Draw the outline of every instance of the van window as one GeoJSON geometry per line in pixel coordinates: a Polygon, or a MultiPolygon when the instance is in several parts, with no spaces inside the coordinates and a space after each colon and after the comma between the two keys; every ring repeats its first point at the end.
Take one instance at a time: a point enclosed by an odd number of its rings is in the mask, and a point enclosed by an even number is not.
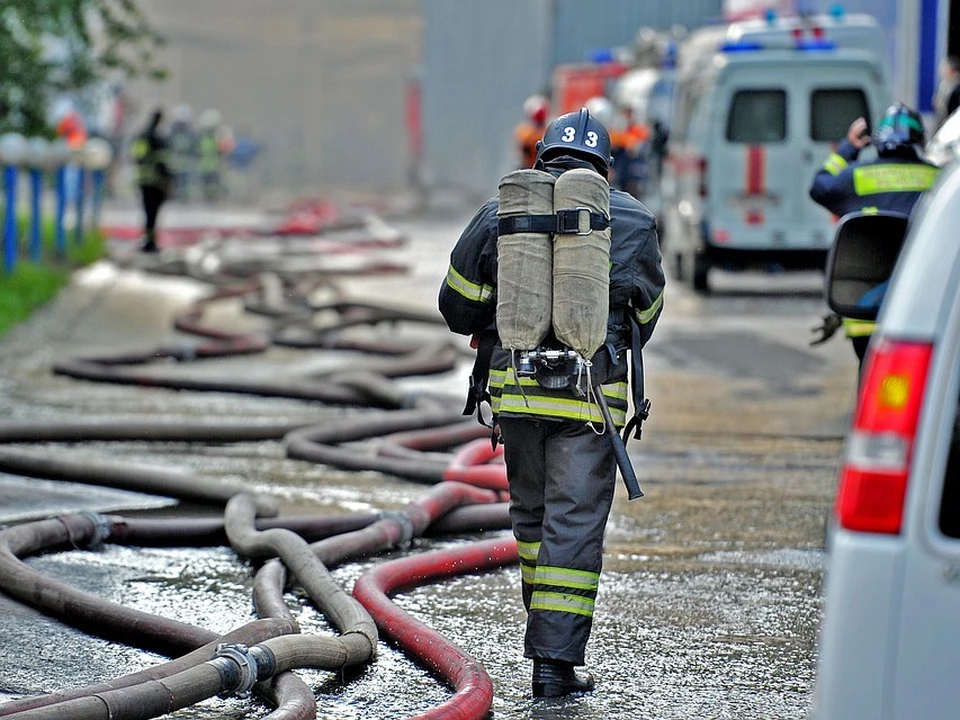
{"type": "Polygon", "coordinates": [[[861,88],[846,88],[844,89],[824,89],[814,90],[811,96],[810,136],[813,141],[835,143],[846,137],[850,124],[859,117],[870,118],[866,96],[861,88]]]}
{"type": "Polygon", "coordinates": [[[949,537],[960,538],[960,406],[955,416],[944,482],[939,518],[940,532],[949,537]]]}
{"type": "Polygon", "coordinates": [[[780,142],[786,138],[786,93],[782,90],[743,90],[736,92],[733,96],[727,120],[726,137],[729,142],[750,144],[780,142]]]}

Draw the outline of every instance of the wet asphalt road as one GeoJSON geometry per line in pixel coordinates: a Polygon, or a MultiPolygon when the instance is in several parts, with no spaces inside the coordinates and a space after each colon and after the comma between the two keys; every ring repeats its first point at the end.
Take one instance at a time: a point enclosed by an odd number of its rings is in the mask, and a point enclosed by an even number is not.
{"type": "MultiPolygon", "coordinates": [[[[599,687],[591,695],[560,701],[533,701],[529,694],[529,663],[523,659],[519,574],[515,567],[420,588],[396,597],[396,602],[484,663],[495,684],[494,718],[585,718],[786,720],[806,717],[812,705],[824,537],[844,430],[855,393],[856,358],[843,338],[810,349],[810,330],[824,311],[819,275],[714,274],[711,296],[701,298],[675,282],[668,286],[664,315],[646,354],[647,388],[654,409],[641,441],[628,445],[647,496],[630,504],[620,487],[607,535],[605,567],[587,659],[599,687]]],[[[210,289],[201,283],[107,263],[83,273],[55,304],[0,341],[0,420],[266,420],[339,417],[346,411],[293,400],[105,385],[52,375],[50,365],[63,357],[159,345],[183,337],[171,326],[171,316],[210,289]]],[[[224,632],[252,618],[250,566],[227,548],[132,549],[107,545],[104,550],[54,553],[30,560],[31,567],[129,606],[224,632]]],[[[50,443],[44,452],[186,469],[247,484],[281,497],[286,512],[353,512],[400,507],[424,494],[425,486],[371,473],[346,473],[287,458],[277,441],[205,446],[171,443],[50,443]]],[[[89,636],[0,597],[0,701],[92,683],[154,665],[163,658],[89,636]]],[[[383,640],[379,658],[356,677],[341,679],[319,671],[297,671],[315,691],[321,718],[405,718],[449,698],[449,690],[383,640]]],[[[355,297],[432,309],[449,251],[466,215],[393,220],[410,242],[394,256],[411,267],[408,275],[353,279],[346,284],[355,297]]],[[[80,510],[176,513],[172,502],[164,498],[0,474],[0,524],[80,510]]],[[[322,353],[275,348],[263,354],[161,370],[207,375],[265,377],[306,373],[331,360],[322,353]]],[[[180,718],[264,717],[270,710],[259,703],[214,699],[173,714],[180,718]]],[[[470,364],[466,357],[455,373],[400,381],[408,390],[444,391],[460,402],[470,364]]],[[[245,313],[238,302],[224,301],[209,310],[210,318],[232,329],[262,328],[268,320],[245,313]]],[[[331,632],[325,620],[294,594],[289,600],[304,631],[331,632]]],[[[348,588],[376,559],[338,566],[333,575],[348,588]]],[[[417,550],[455,545],[476,536],[419,542],[417,550]]],[[[396,334],[432,337],[443,329],[396,327],[396,334]]]]}

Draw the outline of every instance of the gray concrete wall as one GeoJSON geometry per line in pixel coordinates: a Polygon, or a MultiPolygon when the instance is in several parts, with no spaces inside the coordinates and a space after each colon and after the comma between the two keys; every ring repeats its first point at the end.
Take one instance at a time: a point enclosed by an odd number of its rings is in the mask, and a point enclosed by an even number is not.
{"type": "Polygon", "coordinates": [[[236,133],[250,134],[266,144],[252,179],[264,189],[317,195],[335,188],[367,192],[386,191],[406,186],[409,162],[404,117],[405,86],[419,63],[421,35],[421,0],[142,0],[139,5],[169,42],[161,58],[170,71],[170,79],[161,86],[139,82],[130,88],[145,114],[158,102],[169,108],[185,101],[199,114],[205,108],[217,108],[236,133]]]}
{"type": "Polygon", "coordinates": [[[641,25],[667,30],[677,23],[693,28],[722,14],[722,0],[685,0],[681,2],[638,2],[634,0],[463,0],[424,0],[424,82],[425,146],[422,179],[430,196],[454,192],[475,201],[494,195],[498,179],[517,162],[511,134],[522,119],[522,102],[528,95],[548,89],[554,64],[583,61],[590,50],[632,44],[641,25]]]}

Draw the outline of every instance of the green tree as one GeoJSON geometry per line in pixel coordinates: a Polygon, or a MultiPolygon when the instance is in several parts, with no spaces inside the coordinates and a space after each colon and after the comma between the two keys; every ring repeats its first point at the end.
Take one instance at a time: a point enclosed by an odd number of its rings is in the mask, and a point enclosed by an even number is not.
{"type": "Polygon", "coordinates": [[[163,38],[151,26],[134,0],[1,0],[0,5],[0,132],[14,130],[29,136],[50,134],[47,115],[50,99],[59,93],[80,91],[106,79],[145,77],[161,80],[166,74],[156,60],[156,52],[163,44],[163,38]]]}

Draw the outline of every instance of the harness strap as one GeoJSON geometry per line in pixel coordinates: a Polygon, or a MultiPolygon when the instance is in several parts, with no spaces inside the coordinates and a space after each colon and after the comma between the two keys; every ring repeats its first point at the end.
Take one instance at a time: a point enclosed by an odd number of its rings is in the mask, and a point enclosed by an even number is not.
{"type": "Polygon", "coordinates": [[[553,214],[534,214],[502,217],[498,219],[498,235],[506,235],[520,233],[587,234],[596,230],[604,230],[610,227],[610,220],[605,215],[591,211],[589,208],[581,207],[561,210],[553,214]]]}
{"type": "Polygon", "coordinates": [[[640,343],[640,331],[636,322],[631,322],[631,383],[633,390],[634,409],[635,413],[628,421],[623,430],[624,441],[629,439],[632,432],[635,439],[640,440],[642,431],[642,424],[649,416],[651,402],[645,397],[644,386],[644,377],[642,351],[640,343]]]}
{"type": "Polygon", "coordinates": [[[479,408],[481,404],[490,402],[490,394],[487,388],[492,352],[497,342],[498,336],[496,330],[485,330],[476,337],[476,346],[477,354],[469,381],[469,386],[465,406],[462,412],[464,416],[472,415],[476,412],[478,423],[488,427],[493,427],[485,422],[479,408]]]}

